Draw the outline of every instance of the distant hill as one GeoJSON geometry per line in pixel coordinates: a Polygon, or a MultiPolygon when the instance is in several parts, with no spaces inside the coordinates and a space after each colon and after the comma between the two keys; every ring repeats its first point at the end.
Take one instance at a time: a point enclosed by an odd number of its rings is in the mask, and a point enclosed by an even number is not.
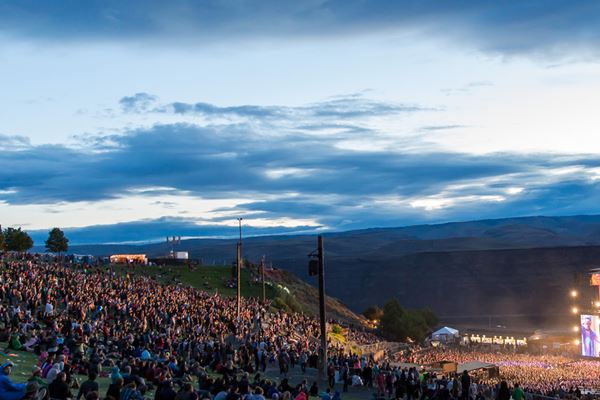
{"type": "MultiPolygon", "coordinates": [[[[535,315],[546,315],[537,319],[562,318],[569,312],[569,303],[566,297],[575,273],[600,265],[600,216],[574,216],[570,217],[528,217],[391,228],[380,228],[325,234],[326,282],[328,294],[340,299],[358,313],[371,304],[380,304],[392,297],[397,297],[404,305],[412,307],[429,307],[442,316],[502,314],[520,315],[525,319],[536,320],[535,315]]],[[[269,236],[244,239],[244,257],[256,261],[263,256],[276,267],[290,271],[313,285],[317,281],[307,275],[307,256],[316,246],[315,236],[269,236]]],[[[228,264],[235,258],[235,240],[193,239],[183,241],[177,250],[190,252],[191,257],[202,259],[205,264],[228,264]]],[[[76,253],[102,255],[123,252],[142,252],[152,256],[166,254],[171,248],[165,242],[143,245],[98,245],[72,246],[71,251],[76,253]]]]}

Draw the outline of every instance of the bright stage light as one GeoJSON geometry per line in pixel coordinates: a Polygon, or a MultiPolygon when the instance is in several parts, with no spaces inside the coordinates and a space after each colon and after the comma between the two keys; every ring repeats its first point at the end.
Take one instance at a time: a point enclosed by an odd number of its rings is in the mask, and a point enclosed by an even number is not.
{"type": "Polygon", "coordinates": [[[595,304],[596,307],[599,308],[600,308],[600,301],[596,301],[595,304]]]}
{"type": "Polygon", "coordinates": [[[576,290],[572,290],[571,293],[571,297],[577,297],[578,293],[576,290]]]}
{"type": "Polygon", "coordinates": [[[578,309],[577,307],[573,307],[572,310],[573,314],[577,314],[578,313],[578,309]]]}
{"type": "Polygon", "coordinates": [[[578,332],[579,331],[579,327],[578,326],[574,326],[573,329],[574,332],[578,332]]]}
{"type": "Polygon", "coordinates": [[[579,345],[580,343],[579,339],[576,339],[574,342],[575,345],[579,345]]]}

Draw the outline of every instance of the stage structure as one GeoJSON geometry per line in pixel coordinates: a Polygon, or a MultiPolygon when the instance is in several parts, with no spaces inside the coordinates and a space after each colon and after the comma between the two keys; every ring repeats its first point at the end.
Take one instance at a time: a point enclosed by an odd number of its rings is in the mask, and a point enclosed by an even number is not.
{"type": "Polygon", "coordinates": [[[579,335],[573,342],[579,349],[580,355],[584,357],[589,357],[600,358],[600,268],[596,268],[589,271],[589,285],[592,287],[598,287],[598,291],[592,296],[586,296],[585,291],[575,289],[571,290],[570,295],[572,299],[572,304],[571,311],[576,318],[575,324],[572,330],[579,335]]]}

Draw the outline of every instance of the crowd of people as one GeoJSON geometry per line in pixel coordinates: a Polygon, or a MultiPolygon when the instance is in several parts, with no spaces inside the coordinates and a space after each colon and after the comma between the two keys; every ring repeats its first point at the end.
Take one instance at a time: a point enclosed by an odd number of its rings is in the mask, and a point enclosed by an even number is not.
{"type": "Polygon", "coordinates": [[[526,393],[536,394],[554,397],[562,397],[597,390],[600,383],[600,362],[593,360],[583,360],[571,356],[530,354],[504,351],[485,351],[459,347],[451,348],[429,348],[417,349],[403,360],[419,364],[428,365],[444,361],[454,362],[460,364],[476,361],[492,364],[498,367],[499,375],[494,377],[489,377],[487,372],[477,372],[473,374],[480,390],[488,393],[497,389],[499,384],[504,381],[514,384],[518,383],[526,393]]]}
{"type": "MultiPolygon", "coordinates": [[[[165,285],[145,276],[122,275],[104,267],[68,266],[30,256],[25,259],[2,259],[0,271],[0,342],[8,342],[8,351],[32,351],[40,357],[30,383],[46,390],[51,398],[62,399],[71,398],[79,376],[88,376],[87,382],[93,382],[100,376],[110,376],[112,383],[106,394],[87,389],[86,397],[125,400],[141,398],[150,390],[154,390],[156,400],[173,400],[173,393],[190,392],[183,399],[195,399],[203,396],[219,399],[302,398],[316,393],[333,398],[336,394],[332,385],[328,391],[303,381],[292,386],[287,377],[290,368],[316,368],[319,358],[319,326],[317,320],[301,313],[289,313],[272,309],[269,304],[253,298],[242,298],[241,313],[237,314],[236,300],[181,285],[165,285]],[[263,376],[268,365],[278,366],[282,381],[279,385],[263,376]],[[213,372],[219,374],[219,379],[211,378],[213,372]],[[192,380],[196,386],[190,390],[192,380]]],[[[355,365],[359,357],[330,342],[329,362],[338,372],[348,365],[355,365]]],[[[17,386],[7,389],[24,394],[27,388],[17,386]]],[[[11,367],[0,373],[6,379],[11,367]]]]}
{"type": "MultiPolygon", "coordinates": [[[[307,369],[317,368],[320,353],[319,324],[312,316],[273,309],[269,303],[252,298],[242,298],[241,313],[237,313],[236,300],[178,284],[161,284],[150,277],[118,273],[105,266],[70,265],[29,255],[23,259],[3,258],[0,262],[0,342],[7,342],[5,352],[26,351],[35,354],[38,360],[26,383],[14,383],[10,376],[14,365],[9,360],[0,365],[0,400],[36,399],[137,400],[152,398],[156,400],[247,400],[284,399],[305,400],[316,397],[326,400],[339,400],[351,385],[368,387],[376,398],[417,400],[482,399],[517,400],[535,394],[555,397],[580,397],[600,383],[600,362],[553,355],[536,355],[483,351],[465,348],[438,348],[414,346],[393,364],[390,358],[376,362],[371,355],[358,355],[342,346],[330,342],[328,351],[327,384],[307,381],[307,369]],[[453,374],[443,373],[429,367],[439,361],[467,362],[480,361],[498,366],[500,375],[492,377],[481,371],[453,374]],[[110,379],[110,386],[100,394],[98,378],[110,379]]],[[[357,344],[372,345],[381,339],[371,332],[345,327],[346,338],[357,344]]],[[[330,326],[340,323],[331,319],[330,326]]]]}

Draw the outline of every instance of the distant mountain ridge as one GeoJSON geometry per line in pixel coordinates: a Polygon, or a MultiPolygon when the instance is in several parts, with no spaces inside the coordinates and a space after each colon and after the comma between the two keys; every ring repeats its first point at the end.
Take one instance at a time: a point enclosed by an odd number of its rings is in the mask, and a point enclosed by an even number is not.
{"type": "MultiPolygon", "coordinates": [[[[404,304],[411,307],[429,307],[441,315],[474,315],[499,314],[560,316],[569,313],[569,303],[565,297],[573,281],[574,273],[581,273],[600,264],[600,215],[565,217],[525,217],[391,228],[377,228],[335,233],[324,233],[327,293],[340,299],[358,313],[371,304],[381,304],[391,297],[397,297],[404,304]]],[[[307,256],[316,246],[315,236],[302,235],[288,236],[246,237],[243,242],[244,257],[256,262],[264,255],[274,266],[291,271],[311,284],[317,284],[307,273],[307,256]]],[[[191,239],[182,241],[176,250],[189,252],[191,257],[202,259],[205,264],[229,264],[235,257],[235,239],[191,239]]],[[[104,255],[123,252],[144,253],[155,256],[167,254],[171,247],[164,242],[142,245],[83,245],[70,248],[73,253],[104,255]]]]}

